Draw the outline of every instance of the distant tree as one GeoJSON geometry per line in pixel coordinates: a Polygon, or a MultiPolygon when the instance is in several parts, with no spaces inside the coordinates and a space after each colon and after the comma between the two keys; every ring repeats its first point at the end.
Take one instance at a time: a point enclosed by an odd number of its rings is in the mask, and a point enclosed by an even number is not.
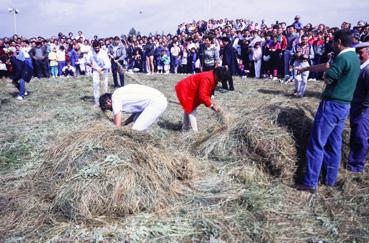
{"type": "Polygon", "coordinates": [[[137,34],[137,30],[136,32],[135,28],[132,27],[129,31],[129,35],[136,35],[137,34]]]}
{"type": "Polygon", "coordinates": [[[141,32],[139,31],[137,31],[137,35],[141,35],[141,32]]]}

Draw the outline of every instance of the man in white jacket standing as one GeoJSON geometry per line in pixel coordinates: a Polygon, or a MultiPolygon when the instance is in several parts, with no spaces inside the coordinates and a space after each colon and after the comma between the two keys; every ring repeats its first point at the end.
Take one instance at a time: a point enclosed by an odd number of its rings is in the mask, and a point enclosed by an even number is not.
{"type": "Polygon", "coordinates": [[[86,64],[92,68],[93,86],[93,93],[96,107],[99,107],[100,87],[102,81],[103,83],[104,93],[108,92],[108,76],[109,70],[111,67],[111,63],[107,53],[99,48],[101,48],[99,41],[94,41],[93,44],[92,49],[87,55],[87,59],[86,64]]]}

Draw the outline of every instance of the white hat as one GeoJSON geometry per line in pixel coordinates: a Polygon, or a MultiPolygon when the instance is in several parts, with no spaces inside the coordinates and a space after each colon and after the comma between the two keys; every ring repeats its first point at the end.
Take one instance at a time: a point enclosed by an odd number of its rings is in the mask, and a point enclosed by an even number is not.
{"type": "Polygon", "coordinates": [[[358,44],[354,47],[357,49],[358,48],[364,48],[369,47],[369,42],[362,42],[358,44]]]}

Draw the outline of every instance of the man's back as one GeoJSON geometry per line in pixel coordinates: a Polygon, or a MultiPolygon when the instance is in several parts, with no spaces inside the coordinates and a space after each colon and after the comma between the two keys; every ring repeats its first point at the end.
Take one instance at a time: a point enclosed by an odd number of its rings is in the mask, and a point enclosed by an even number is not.
{"type": "Polygon", "coordinates": [[[348,51],[341,52],[334,60],[331,66],[326,73],[326,79],[328,83],[322,95],[323,99],[332,100],[336,101],[340,103],[345,103],[349,104],[352,100],[353,95],[356,85],[357,81],[360,71],[360,62],[355,52],[351,50],[346,50],[348,51]]]}
{"type": "Polygon", "coordinates": [[[129,84],[115,90],[112,96],[112,103],[113,113],[116,114],[122,111],[131,113],[140,112],[148,106],[152,100],[163,97],[165,96],[159,91],[153,88],[147,86],[136,84],[129,84]]]}

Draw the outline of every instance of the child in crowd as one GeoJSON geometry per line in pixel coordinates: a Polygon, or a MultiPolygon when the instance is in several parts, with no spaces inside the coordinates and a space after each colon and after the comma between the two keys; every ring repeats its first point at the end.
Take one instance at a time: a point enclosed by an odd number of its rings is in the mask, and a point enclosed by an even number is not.
{"type": "Polygon", "coordinates": [[[183,73],[187,73],[188,57],[188,53],[186,48],[183,48],[183,49],[180,56],[180,71],[178,72],[183,73]]]}
{"type": "Polygon", "coordinates": [[[242,79],[246,79],[247,72],[248,72],[245,68],[245,64],[244,66],[243,61],[241,58],[239,61],[239,68],[240,74],[242,78],[242,79]]]}
{"type": "Polygon", "coordinates": [[[170,50],[171,54],[171,59],[172,71],[176,74],[178,71],[179,60],[180,48],[178,46],[177,42],[173,42],[173,45],[170,50]]]}
{"type": "Polygon", "coordinates": [[[261,43],[259,42],[257,42],[252,49],[252,61],[254,62],[255,78],[259,79],[260,77],[261,68],[262,56],[262,52],[261,43]]]}
{"type": "Polygon", "coordinates": [[[195,74],[196,72],[196,65],[197,57],[196,48],[194,47],[192,47],[190,51],[188,66],[189,70],[190,73],[195,74]]]}
{"type": "Polygon", "coordinates": [[[163,65],[162,67],[164,68],[164,72],[165,74],[169,74],[170,66],[170,58],[165,49],[164,48],[161,52],[161,60],[160,60],[162,65],[163,65]]]}
{"type": "Polygon", "coordinates": [[[133,71],[136,72],[142,72],[143,68],[142,67],[142,59],[141,54],[139,49],[136,49],[134,54],[133,57],[133,71]]]}
{"type": "Polygon", "coordinates": [[[62,74],[62,70],[65,65],[66,61],[66,57],[65,48],[62,44],[57,51],[57,55],[58,69],[58,76],[61,76],[62,74]]]}
{"type": "Polygon", "coordinates": [[[70,77],[75,77],[76,71],[76,69],[72,66],[70,61],[68,61],[66,65],[66,66],[63,67],[62,72],[65,77],[72,76],[70,77]]]}
{"type": "Polygon", "coordinates": [[[51,51],[48,56],[48,58],[50,62],[49,64],[50,68],[50,73],[52,77],[56,78],[58,75],[58,64],[57,53],[57,49],[55,45],[51,50],[51,51]]]}
{"type": "Polygon", "coordinates": [[[278,68],[281,51],[281,46],[279,42],[278,41],[278,37],[276,36],[273,37],[273,41],[271,44],[269,48],[271,59],[271,68],[273,71],[273,80],[277,80],[278,78],[278,68]]]}

